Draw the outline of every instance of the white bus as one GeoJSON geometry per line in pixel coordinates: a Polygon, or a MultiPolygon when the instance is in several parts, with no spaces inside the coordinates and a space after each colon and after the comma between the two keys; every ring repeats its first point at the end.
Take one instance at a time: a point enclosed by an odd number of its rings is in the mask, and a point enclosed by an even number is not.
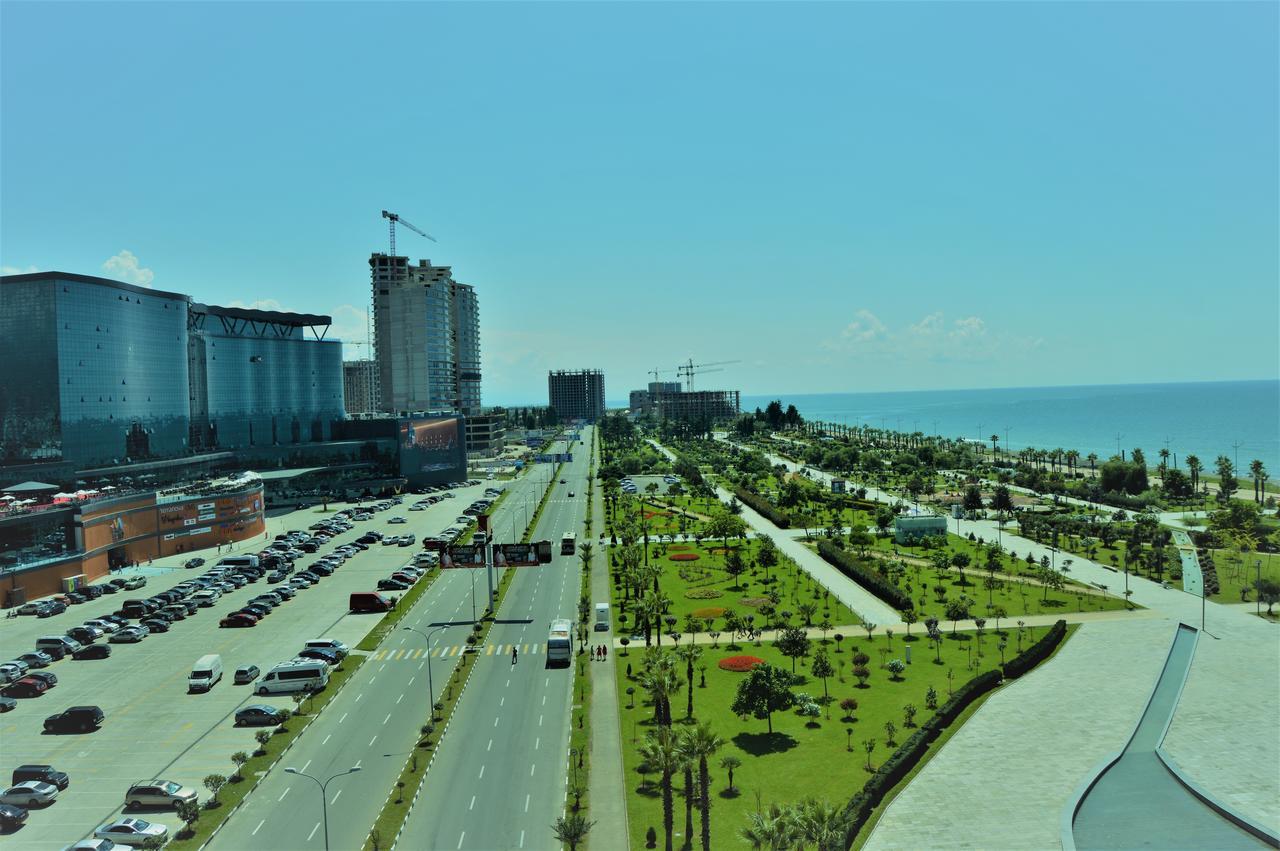
{"type": "Polygon", "coordinates": [[[297,660],[278,664],[255,684],[255,692],[259,695],[313,691],[322,690],[327,684],[329,676],[327,664],[318,660],[297,660]]]}
{"type": "Polygon", "coordinates": [[[547,654],[549,662],[562,662],[567,665],[571,663],[573,651],[572,622],[566,619],[559,619],[551,622],[547,648],[547,654]]]}
{"type": "Polygon", "coordinates": [[[561,555],[574,555],[576,546],[576,534],[572,532],[568,532],[563,535],[561,546],[561,555]]]}

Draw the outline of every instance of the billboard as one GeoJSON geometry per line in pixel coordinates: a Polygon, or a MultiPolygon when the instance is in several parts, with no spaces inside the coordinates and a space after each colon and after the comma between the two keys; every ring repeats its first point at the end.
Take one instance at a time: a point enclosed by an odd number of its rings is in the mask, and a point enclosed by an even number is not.
{"type": "Polygon", "coordinates": [[[536,544],[531,543],[527,544],[493,544],[493,564],[498,567],[507,566],[533,566],[540,563],[536,544]]]}
{"type": "Polygon", "coordinates": [[[466,466],[464,423],[462,417],[453,416],[440,418],[409,418],[399,420],[397,426],[397,441],[399,449],[400,474],[406,478],[411,486],[416,486],[465,478],[466,466]]]}
{"type": "Polygon", "coordinates": [[[440,566],[444,568],[467,567],[480,567],[485,565],[485,547],[481,545],[461,545],[449,547],[441,556],[440,566]]]}

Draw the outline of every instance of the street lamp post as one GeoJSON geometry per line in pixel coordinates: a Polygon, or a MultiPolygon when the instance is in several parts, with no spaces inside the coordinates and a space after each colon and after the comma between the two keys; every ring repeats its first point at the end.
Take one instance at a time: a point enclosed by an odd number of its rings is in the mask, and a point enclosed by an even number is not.
{"type": "Polygon", "coordinates": [[[316,782],[322,794],[322,814],[324,829],[324,839],[326,851],[329,849],[329,838],[327,818],[327,786],[334,779],[354,773],[362,770],[358,765],[347,770],[331,776],[323,782],[317,777],[303,772],[293,767],[286,767],[284,772],[309,778],[316,782]]]}
{"type": "Polygon", "coordinates": [[[429,632],[424,632],[413,627],[403,626],[402,629],[414,632],[422,636],[426,639],[428,680],[429,684],[429,697],[430,711],[434,719],[434,707],[435,701],[432,675],[431,654],[431,639],[434,634],[450,626],[446,624],[435,628],[429,632]]]}

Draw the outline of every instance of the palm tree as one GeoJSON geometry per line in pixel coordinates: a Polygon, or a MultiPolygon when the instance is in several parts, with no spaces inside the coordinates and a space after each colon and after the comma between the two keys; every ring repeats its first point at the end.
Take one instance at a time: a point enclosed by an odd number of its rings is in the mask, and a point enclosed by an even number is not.
{"type": "Polygon", "coordinates": [[[643,669],[638,680],[641,686],[649,692],[654,705],[654,720],[661,727],[669,727],[672,722],[669,697],[680,689],[681,679],[676,671],[673,657],[662,653],[655,648],[651,648],[646,653],[643,669]]]}
{"type": "Polygon", "coordinates": [[[1096,464],[1098,460],[1098,457],[1096,453],[1090,453],[1086,458],[1090,465],[1091,472],[1096,472],[1096,464]]]}
{"type": "Polygon", "coordinates": [[[691,641],[689,644],[677,647],[675,651],[676,658],[686,663],[686,678],[688,691],[687,698],[687,717],[692,718],[694,714],[694,689],[692,681],[696,664],[703,654],[703,650],[691,641]]]}
{"type": "Polygon", "coordinates": [[[803,843],[812,843],[818,851],[843,851],[847,827],[847,823],[842,807],[814,799],[807,799],[795,807],[792,812],[793,824],[796,834],[796,841],[803,843]]]}
{"type": "Polygon", "coordinates": [[[578,546],[578,555],[582,563],[583,570],[586,571],[590,569],[593,552],[593,545],[589,542],[584,542],[578,546]]]}
{"type": "Polygon", "coordinates": [[[998,434],[992,434],[990,438],[993,446],[993,462],[997,454],[998,444],[999,438],[998,434]]]}
{"type": "Polygon", "coordinates": [[[1193,493],[1199,490],[1199,477],[1204,468],[1202,463],[1197,455],[1186,455],[1185,460],[1188,471],[1191,477],[1191,484],[1193,493]]]}
{"type": "Polygon", "coordinates": [[[1160,463],[1158,469],[1162,484],[1163,486],[1166,471],[1168,467],[1168,463],[1170,456],[1170,452],[1168,448],[1161,448],[1158,453],[1160,459],[1160,463]]]}
{"type": "Polygon", "coordinates": [[[1077,464],[1081,454],[1076,450],[1073,449],[1066,452],[1066,458],[1069,473],[1073,472],[1075,467],[1077,464]]]}
{"type": "Polygon", "coordinates": [[[695,728],[688,730],[683,745],[686,757],[691,763],[696,760],[698,767],[698,800],[700,811],[702,851],[710,851],[710,822],[709,813],[711,804],[710,793],[709,761],[725,743],[724,739],[717,734],[706,724],[702,724],[695,728]]]}
{"type": "Polygon", "coordinates": [[[637,624],[643,622],[645,633],[646,646],[650,645],[652,634],[652,628],[661,616],[661,606],[655,595],[649,595],[633,601],[632,608],[637,624]]]}
{"type": "Polygon", "coordinates": [[[661,775],[661,785],[663,805],[663,820],[665,836],[665,851],[673,851],[674,804],[672,779],[676,773],[682,770],[685,760],[676,743],[676,737],[668,727],[661,727],[657,730],[648,732],[646,740],[640,751],[641,757],[647,766],[661,775]]]}
{"type": "Polygon", "coordinates": [[[1253,479],[1255,494],[1255,501],[1260,504],[1264,501],[1262,498],[1265,493],[1265,483],[1268,477],[1263,461],[1255,459],[1250,464],[1250,473],[1253,479]]]}
{"type": "Polygon", "coordinates": [[[572,813],[566,818],[560,816],[552,826],[553,832],[558,842],[569,845],[570,851],[576,851],[577,846],[584,840],[591,828],[596,822],[586,820],[580,813],[572,813]]]}
{"type": "Polygon", "coordinates": [[[696,762],[691,756],[689,742],[689,738],[692,731],[688,728],[683,728],[676,732],[675,745],[682,764],[681,768],[683,773],[683,795],[685,806],[684,842],[682,848],[691,849],[693,845],[693,812],[696,799],[693,770],[696,762]]]}
{"type": "Polygon", "coordinates": [[[790,812],[780,807],[775,803],[764,813],[751,813],[748,818],[748,825],[741,829],[740,835],[755,849],[764,849],[764,851],[788,851],[796,845],[796,836],[790,812]]]}

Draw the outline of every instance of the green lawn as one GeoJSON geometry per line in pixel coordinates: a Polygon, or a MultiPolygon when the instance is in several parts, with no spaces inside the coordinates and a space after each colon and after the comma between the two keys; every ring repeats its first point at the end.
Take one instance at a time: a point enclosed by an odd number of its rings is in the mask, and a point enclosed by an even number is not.
{"type": "MultiPolygon", "coordinates": [[[[672,600],[668,613],[677,617],[677,630],[685,630],[686,618],[691,615],[704,619],[720,619],[724,610],[731,609],[743,616],[754,613],[756,626],[764,628],[766,619],[759,611],[760,606],[769,604],[768,596],[771,591],[779,596],[778,611],[788,610],[794,613],[792,624],[802,623],[798,606],[808,603],[818,606],[811,619],[814,626],[826,620],[836,626],[861,623],[857,615],[831,595],[817,581],[785,559],[766,576],[764,569],[754,566],[759,542],[751,538],[746,543],[730,540],[728,549],[741,551],[743,562],[753,566],[736,581],[725,571],[725,558],[720,541],[711,541],[650,545],[650,562],[661,566],[660,589],[672,600]],[[692,560],[676,560],[674,556],[697,556],[692,560]]],[[[619,613],[620,633],[634,627],[621,582],[615,581],[612,593],[614,610],[619,613]]]]}
{"type": "MultiPolygon", "coordinates": [[[[896,724],[895,742],[903,742],[914,730],[905,726],[905,704],[917,706],[917,726],[933,713],[926,708],[926,691],[933,686],[940,704],[946,701],[950,689],[999,664],[998,637],[988,633],[981,642],[982,657],[970,654],[979,649],[972,633],[961,634],[961,640],[943,640],[939,665],[933,648],[919,639],[907,645],[895,636],[885,658],[905,658],[908,645],[913,657],[901,680],[894,682],[882,667],[880,649],[886,647],[886,639],[845,638],[839,650],[833,641],[824,646],[838,674],[826,682],[832,701],[819,719],[805,719],[792,710],[774,713],[772,735],[763,720],[742,720],[730,711],[737,686],[747,675],[720,669],[717,662],[733,655],[751,655],[789,671],[793,664],[772,646],[743,642],[740,650],[729,650],[723,638],[718,648],[706,645],[699,666],[705,666],[705,688],[698,683],[702,673],[695,672],[693,692],[695,720],[708,723],[726,742],[712,761],[712,848],[736,848],[746,844],[736,836],[748,813],[772,803],[788,804],[810,796],[843,805],[869,777],[864,740],[876,740],[870,762],[878,766],[892,751],[886,744],[886,721],[896,724]],[[853,654],[860,649],[872,658],[867,686],[861,688],[851,674],[853,654]],[[728,789],[727,774],[718,764],[728,754],[742,760],[734,775],[735,790],[728,789]],[[851,696],[859,706],[848,719],[838,703],[851,696]]],[[[652,724],[652,707],[636,681],[620,675],[618,684],[632,849],[644,848],[647,828],[656,829],[660,848],[663,833],[660,776],[641,772],[638,750],[652,724]]],[[[687,686],[671,698],[677,728],[686,723],[687,686]]],[[[684,816],[683,780],[677,775],[675,801],[677,835],[683,832],[684,816]]],[[[792,690],[821,698],[825,692],[822,681],[812,677],[792,690]]],[[[638,674],[644,653],[633,648],[617,660],[623,671],[629,662],[638,674]]],[[[1048,628],[1027,629],[1021,640],[1023,648],[1041,637],[1048,628]]],[[[1006,657],[1015,654],[1019,640],[1016,628],[1009,631],[1006,657]]],[[[800,661],[796,671],[807,675],[813,655],[800,661]]],[[[700,828],[695,811],[695,832],[700,828]]]]}

